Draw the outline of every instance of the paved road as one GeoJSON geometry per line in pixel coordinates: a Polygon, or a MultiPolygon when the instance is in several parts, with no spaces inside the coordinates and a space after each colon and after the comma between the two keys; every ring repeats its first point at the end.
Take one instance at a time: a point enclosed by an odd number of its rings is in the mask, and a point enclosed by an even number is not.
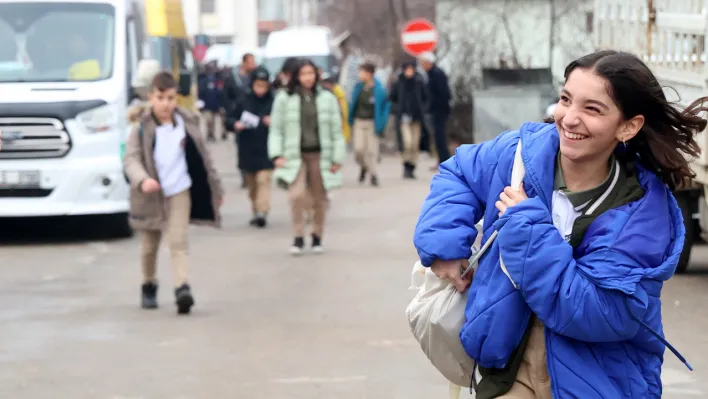
{"type": "MultiPolygon", "coordinates": [[[[290,236],[285,192],[275,190],[270,227],[260,232],[248,227],[248,205],[233,166],[233,148],[222,143],[212,146],[228,189],[223,230],[194,228],[191,233],[193,283],[197,304],[193,316],[176,317],[170,292],[171,272],[166,251],[161,252],[160,277],[166,284],[160,295],[162,309],[144,312],[137,307],[139,276],[137,240],[92,241],[90,228],[67,232],[62,225],[16,226],[1,238],[0,257],[0,398],[146,398],[235,398],[302,399],[325,398],[356,399],[422,399],[447,397],[447,385],[433,370],[410,336],[403,310],[412,295],[408,288],[410,267],[416,258],[411,245],[412,230],[431,172],[422,169],[420,182],[402,182],[397,160],[384,159],[381,188],[359,187],[355,182],[357,170],[347,163],[347,187],[335,193],[325,236],[326,255],[293,258],[286,254],[290,236]]],[[[667,350],[665,372],[666,398],[706,397],[708,393],[708,311],[708,247],[695,251],[693,274],[674,278],[664,289],[665,326],[669,338],[689,359],[697,371],[691,375],[667,350]]]]}

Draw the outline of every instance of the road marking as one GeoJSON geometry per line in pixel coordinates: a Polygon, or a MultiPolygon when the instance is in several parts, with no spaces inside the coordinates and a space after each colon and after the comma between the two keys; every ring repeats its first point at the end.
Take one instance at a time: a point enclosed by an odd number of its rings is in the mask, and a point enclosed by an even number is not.
{"type": "Polygon", "coordinates": [[[271,380],[271,382],[279,384],[319,384],[346,383],[367,381],[368,378],[366,376],[359,375],[355,376],[331,377],[302,377],[284,378],[271,380]]]}
{"type": "Polygon", "coordinates": [[[682,388],[668,387],[669,388],[664,388],[663,393],[666,394],[668,393],[673,394],[677,394],[695,396],[704,396],[704,392],[699,390],[682,388]]]}
{"type": "Polygon", "coordinates": [[[664,368],[661,375],[662,382],[664,386],[684,384],[695,382],[695,379],[688,372],[670,368],[664,368]]]}
{"type": "Polygon", "coordinates": [[[371,340],[367,341],[367,345],[382,348],[393,348],[397,349],[402,347],[406,347],[417,346],[418,342],[413,338],[407,339],[391,340],[387,339],[375,340],[371,340]]]}
{"type": "Polygon", "coordinates": [[[78,259],[79,263],[86,265],[88,265],[95,262],[97,258],[96,257],[91,255],[86,255],[88,256],[84,256],[78,259]]]}
{"type": "Polygon", "coordinates": [[[103,254],[108,253],[110,248],[109,249],[109,245],[105,242],[100,241],[98,242],[94,242],[88,243],[88,246],[100,253],[103,254]]]}

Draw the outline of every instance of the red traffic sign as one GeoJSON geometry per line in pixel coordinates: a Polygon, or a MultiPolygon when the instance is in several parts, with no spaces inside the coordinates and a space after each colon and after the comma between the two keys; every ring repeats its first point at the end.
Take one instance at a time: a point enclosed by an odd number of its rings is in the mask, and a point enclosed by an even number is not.
{"type": "Polygon", "coordinates": [[[436,48],[438,41],[438,33],[434,24],[426,19],[420,18],[409,21],[404,27],[401,33],[401,41],[404,51],[413,56],[418,56],[426,52],[432,51],[436,48]]]}
{"type": "Polygon", "coordinates": [[[202,62],[205,56],[208,49],[208,46],[204,44],[198,44],[193,47],[193,55],[194,59],[198,62],[202,62]]]}

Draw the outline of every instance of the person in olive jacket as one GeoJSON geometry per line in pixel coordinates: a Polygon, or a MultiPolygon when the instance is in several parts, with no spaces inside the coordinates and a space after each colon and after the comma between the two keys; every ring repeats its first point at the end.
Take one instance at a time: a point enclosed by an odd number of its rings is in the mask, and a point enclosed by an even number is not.
{"type": "Polygon", "coordinates": [[[250,74],[250,89],[240,103],[236,105],[228,115],[227,123],[232,126],[236,134],[238,157],[238,168],[246,173],[247,192],[252,205],[253,217],[250,222],[251,226],[265,227],[267,223],[266,218],[270,208],[270,193],[273,164],[268,155],[268,132],[270,124],[270,115],[273,104],[274,97],[269,81],[270,77],[268,71],[264,67],[259,67],[250,74]]]}

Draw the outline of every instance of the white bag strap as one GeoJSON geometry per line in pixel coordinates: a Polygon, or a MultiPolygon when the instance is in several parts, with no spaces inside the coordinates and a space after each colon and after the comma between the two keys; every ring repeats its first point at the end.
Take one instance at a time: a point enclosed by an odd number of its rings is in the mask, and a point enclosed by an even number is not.
{"type": "MultiPolygon", "coordinates": [[[[518,191],[521,187],[525,173],[525,169],[521,155],[522,147],[521,139],[519,141],[516,148],[512,169],[511,178],[511,186],[518,191]]],[[[473,254],[473,255],[469,262],[470,266],[466,269],[462,275],[463,279],[470,272],[476,268],[476,264],[493,242],[499,233],[495,230],[479,251],[473,254]]],[[[516,289],[516,286],[505,267],[500,256],[500,264],[502,269],[516,289]]]]}
{"type": "Polygon", "coordinates": [[[523,182],[523,178],[525,177],[525,167],[523,163],[522,156],[522,144],[520,139],[516,148],[514,161],[512,169],[511,180],[511,187],[518,191],[520,190],[520,187],[523,182]]]}
{"type": "MultiPolygon", "coordinates": [[[[520,139],[517,145],[512,171],[511,182],[511,187],[517,191],[519,191],[525,175],[525,169],[521,155],[522,151],[522,144],[520,139]]],[[[505,265],[500,254],[500,267],[504,273],[508,278],[515,289],[519,289],[517,285],[512,278],[505,265]]],[[[497,232],[496,230],[488,241],[496,238],[497,232]]]]}

